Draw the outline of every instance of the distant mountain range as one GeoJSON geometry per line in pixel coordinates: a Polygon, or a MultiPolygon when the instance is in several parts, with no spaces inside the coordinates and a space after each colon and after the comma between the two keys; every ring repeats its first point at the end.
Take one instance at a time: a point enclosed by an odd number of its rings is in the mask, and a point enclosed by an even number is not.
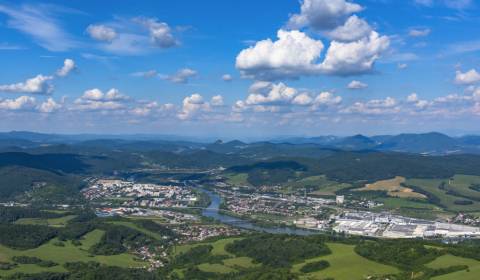
{"type": "Polygon", "coordinates": [[[77,149],[98,147],[99,148],[137,150],[160,150],[172,152],[183,152],[191,150],[206,150],[218,153],[253,153],[257,156],[267,152],[269,154],[276,152],[280,154],[288,154],[290,150],[307,150],[316,148],[346,150],[351,151],[361,151],[365,150],[422,154],[429,155],[466,154],[480,154],[480,136],[473,135],[458,137],[451,137],[447,135],[435,132],[419,134],[404,134],[371,136],[357,135],[345,137],[331,136],[323,136],[307,138],[303,137],[296,137],[275,139],[268,141],[248,143],[236,140],[225,142],[220,140],[208,143],[185,137],[166,135],[100,135],[88,134],[74,135],[48,134],[20,131],[0,133],[0,148],[4,150],[13,148],[26,149],[53,146],[57,149],[62,145],[72,146],[77,149]]]}

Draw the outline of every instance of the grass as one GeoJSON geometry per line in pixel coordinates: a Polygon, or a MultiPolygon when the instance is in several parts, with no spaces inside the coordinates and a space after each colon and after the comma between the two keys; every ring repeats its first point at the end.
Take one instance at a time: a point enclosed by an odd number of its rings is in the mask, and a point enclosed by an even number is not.
{"type": "Polygon", "coordinates": [[[250,186],[250,184],[248,181],[248,174],[246,173],[240,173],[236,174],[229,174],[225,177],[227,177],[227,182],[232,185],[237,186],[250,186]]]}
{"type": "Polygon", "coordinates": [[[230,238],[225,238],[221,239],[211,242],[201,242],[176,246],[175,251],[173,256],[177,256],[178,255],[186,252],[195,247],[202,245],[212,245],[213,247],[212,252],[210,252],[214,255],[226,255],[234,257],[235,256],[231,254],[226,251],[225,248],[226,245],[235,241],[236,240],[240,240],[243,238],[239,238],[234,237],[230,238]]]}
{"type": "Polygon", "coordinates": [[[157,233],[146,229],[131,222],[127,221],[112,221],[108,223],[125,226],[139,231],[143,233],[148,236],[149,236],[158,240],[160,240],[164,237],[163,236],[157,233]]]}
{"type": "Polygon", "coordinates": [[[311,194],[322,196],[334,196],[336,192],[340,190],[351,186],[348,184],[335,182],[327,179],[325,175],[320,175],[318,176],[310,176],[294,182],[290,182],[286,184],[286,189],[284,190],[288,193],[290,192],[294,192],[298,189],[307,187],[316,190],[311,194]]]}
{"type": "Polygon", "coordinates": [[[237,269],[245,269],[254,267],[260,265],[253,263],[253,259],[246,257],[237,257],[230,253],[225,250],[225,246],[230,243],[234,242],[236,240],[241,240],[242,238],[234,238],[226,238],[218,240],[211,242],[203,242],[191,244],[187,244],[179,246],[177,246],[173,256],[176,256],[182,253],[184,253],[197,246],[204,245],[212,245],[213,247],[211,254],[216,255],[228,256],[229,258],[223,259],[223,264],[217,263],[213,264],[207,263],[199,264],[197,267],[201,270],[207,272],[211,272],[224,274],[232,272],[237,271],[237,269]]]}
{"type": "MultiPolygon", "coordinates": [[[[448,183],[449,179],[409,179],[404,183],[408,186],[414,186],[420,188],[426,192],[431,193],[439,199],[441,204],[445,210],[452,211],[462,211],[469,212],[478,211],[480,208],[480,203],[475,201],[470,205],[459,205],[455,204],[455,201],[462,200],[467,200],[463,198],[449,194],[447,194],[447,190],[443,190],[438,187],[444,182],[448,188],[448,183]]],[[[460,189],[459,185],[456,187],[460,189]]]]}
{"type": "Polygon", "coordinates": [[[209,263],[199,264],[198,267],[199,269],[205,272],[210,272],[224,274],[232,272],[235,272],[236,270],[230,267],[226,266],[222,264],[216,264],[218,263],[211,264],[209,263]]]}
{"type": "Polygon", "coordinates": [[[357,189],[354,191],[386,191],[388,196],[394,197],[405,198],[409,198],[424,199],[427,197],[420,193],[415,192],[411,189],[401,185],[407,180],[403,177],[397,176],[395,178],[386,180],[381,180],[371,184],[367,184],[362,188],[357,189]]]}
{"type": "Polygon", "coordinates": [[[444,275],[438,276],[431,279],[434,280],[455,280],[459,279],[466,280],[476,280],[480,278],[480,262],[472,259],[458,257],[450,255],[445,255],[438,258],[432,262],[426,265],[431,268],[444,268],[455,265],[466,265],[469,267],[468,271],[466,270],[451,273],[444,275]]]}
{"type": "Polygon", "coordinates": [[[259,264],[255,264],[251,258],[247,257],[235,257],[237,258],[232,258],[226,259],[223,261],[224,265],[234,268],[238,267],[243,268],[245,269],[254,267],[259,266],[259,264]]]}
{"type": "Polygon", "coordinates": [[[326,243],[333,253],[326,256],[309,259],[301,263],[295,264],[291,270],[298,273],[303,266],[307,263],[325,260],[330,263],[330,267],[322,271],[305,274],[303,279],[309,279],[309,277],[315,279],[322,279],[330,277],[336,280],[357,280],[364,279],[371,275],[381,275],[394,274],[399,272],[397,268],[374,262],[360,256],[354,252],[354,245],[350,245],[335,243],[326,243]]]}
{"type": "Polygon", "coordinates": [[[76,215],[68,215],[63,217],[55,218],[51,218],[47,219],[41,218],[23,218],[19,219],[14,223],[19,224],[26,224],[43,225],[55,227],[64,227],[67,223],[67,222],[76,217],[76,215]]]}
{"type": "Polygon", "coordinates": [[[67,262],[83,262],[94,261],[111,266],[130,267],[142,267],[145,263],[135,260],[133,255],[127,253],[111,256],[102,256],[98,255],[94,256],[87,251],[92,245],[98,243],[105,232],[99,230],[94,230],[83,237],[81,246],[75,247],[70,241],[64,242],[65,246],[63,247],[54,245],[54,243],[59,241],[57,239],[53,239],[49,242],[34,249],[22,250],[16,250],[0,245],[0,261],[11,262],[12,256],[28,256],[37,257],[41,259],[53,261],[60,265],[49,268],[44,268],[33,265],[27,265],[19,264],[16,268],[9,270],[0,270],[0,276],[4,276],[19,272],[30,273],[48,271],[56,272],[60,271],[64,271],[64,269],[61,265],[67,262]]]}

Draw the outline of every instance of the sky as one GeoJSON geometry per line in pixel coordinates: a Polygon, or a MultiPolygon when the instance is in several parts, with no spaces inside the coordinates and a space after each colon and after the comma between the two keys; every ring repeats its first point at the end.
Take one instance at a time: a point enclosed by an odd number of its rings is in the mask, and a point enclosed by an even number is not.
{"type": "Polygon", "coordinates": [[[160,134],[207,137],[259,138],[277,136],[351,135],[359,133],[369,135],[438,131],[453,135],[480,134],[480,1],[472,0],[251,0],[109,1],[0,1],[0,131],[21,130],[74,134],[83,133],[110,134],[160,134]]]}

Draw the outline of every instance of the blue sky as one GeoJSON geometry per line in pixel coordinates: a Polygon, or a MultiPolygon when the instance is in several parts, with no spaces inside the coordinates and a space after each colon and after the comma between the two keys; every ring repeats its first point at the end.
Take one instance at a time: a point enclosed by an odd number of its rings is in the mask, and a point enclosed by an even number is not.
{"type": "Polygon", "coordinates": [[[101,1],[41,1],[0,1],[0,115],[2,119],[0,130],[28,130],[65,133],[141,133],[236,137],[267,137],[279,135],[374,134],[433,131],[455,134],[480,133],[480,64],[479,3],[473,0],[360,0],[192,1],[101,1]]]}

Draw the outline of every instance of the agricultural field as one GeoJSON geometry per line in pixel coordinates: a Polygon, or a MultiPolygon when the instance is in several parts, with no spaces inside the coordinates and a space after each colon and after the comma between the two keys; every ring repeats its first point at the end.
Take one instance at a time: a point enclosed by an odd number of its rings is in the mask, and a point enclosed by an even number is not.
{"type": "Polygon", "coordinates": [[[386,191],[388,196],[393,197],[405,198],[420,199],[426,199],[427,197],[420,193],[416,192],[410,188],[402,186],[406,181],[405,177],[397,176],[395,178],[391,179],[378,181],[370,184],[366,184],[363,188],[357,189],[354,191],[386,191]]]}
{"type": "Polygon", "coordinates": [[[235,186],[250,186],[250,184],[248,181],[248,174],[244,173],[240,173],[236,174],[230,174],[226,175],[227,179],[227,183],[228,183],[235,186]]]}
{"type": "Polygon", "coordinates": [[[295,264],[292,269],[292,272],[300,272],[300,270],[305,264],[322,260],[325,260],[329,262],[330,266],[324,270],[317,272],[305,274],[302,279],[307,279],[311,278],[318,279],[333,278],[339,280],[357,280],[364,279],[368,276],[375,275],[382,275],[398,273],[398,269],[394,267],[374,262],[360,256],[354,252],[354,245],[349,245],[337,243],[326,243],[332,252],[330,255],[309,259],[301,263],[295,264]]]}
{"type": "Polygon", "coordinates": [[[312,176],[301,179],[297,181],[291,182],[286,183],[284,190],[287,193],[294,192],[299,189],[306,188],[310,190],[310,194],[314,195],[323,196],[334,196],[337,191],[347,188],[352,186],[349,184],[344,183],[340,183],[330,180],[328,180],[325,175],[320,175],[318,176],[312,176]]]}
{"type": "MultiPolygon", "coordinates": [[[[205,245],[212,245],[213,247],[211,254],[213,256],[228,256],[219,263],[204,263],[197,265],[200,270],[206,272],[210,272],[224,274],[237,271],[237,269],[246,269],[255,267],[260,265],[254,263],[252,259],[248,257],[238,257],[226,251],[225,248],[226,245],[242,238],[237,238],[226,238],[210,242],[202,242],[198,243],[181,245],[176,247],[173,252],[173,257],[187,252],[193,248],[198,246],[205,245]]],[[[178,271],[181,275],[181,270],[178,271]]]]}
{"type": "Polygon", "coordinates": [[[465,192],[469,189],[465,182],[467,177],[461,176],[455,176],[451,179],[408,179],[405,183],[405,185],[415,189],[416,188],[420,189],[424,192],[428,193],[432,196],[429,200],[431,203],[436,204],[448,211],[457,212],[455,211],[472,212],[480,210],[480,202],[475,200],[463,197],[455,193],[465,192]],[[463,202],[468,202],[468,204],[464,204],[463,202]],[[451,191],[455,189],[455,192],[451,191]]]}
{"type": "Polygon", "coordinates": [[[432,278],[432,280],[455,280],[459,279],[466,280],[475,280],[479,279],[480,271],[480,262],[472,259],[465,258],[449,255],[445,255],[436,259],[432,262],[426,265],[427,267],[436,269],[441,268],[446,268],[450,266],[461,265],[467,265],[469,270],[464,270],[443,275],[432,278]]]}
{"type": "Polygon", "coordinates": [[[18,272],[29,273],[33,273],[46,271],[55,272],[60,272],[65,271],[62,265],[68,262],[86,262],[93,261],[112,266],[129,267],[143,267],[145,263],[135,260],[133,255],[125,253],[117,255],[107,256],[93,255],[87,251],[92,246],[100,241],[104,233],[103,231],[97,229],[85,235],[81,240],[82,245],[78,246],[73,245],[70,241],[62,242],[55,238],[47,243],[42,245],[37,248],[25,250],[19,250],[13,249],[0,245],[0,261],[5,262],[11,262],[13,256],[25,256],[36,257],[44,260],[53,261],[59,265],[51,267],[42,267],[30,264],[20,264],[12,270],[0,270],[0,276],[10,275],[18,272]]]}
{"type": "Polygon", "coordinates": [[[108,223],[125,226],[133,229],[143,233],[146,235],[158,240],[160,240],[163,238],[162,235],[144,228],[135,224],[135,223],[127,221],[112,221],[108,223]]]}
{"type": "Polygon", "coordinates": [[[16,221],[15,224],[25,224],[42,225],[56,227],[63,227],[72,219],[76,217],[76,215],[68,215],[63,217],[55,218],[50,218],[46,219],[40,218],[22,218],[16,221]]]}

